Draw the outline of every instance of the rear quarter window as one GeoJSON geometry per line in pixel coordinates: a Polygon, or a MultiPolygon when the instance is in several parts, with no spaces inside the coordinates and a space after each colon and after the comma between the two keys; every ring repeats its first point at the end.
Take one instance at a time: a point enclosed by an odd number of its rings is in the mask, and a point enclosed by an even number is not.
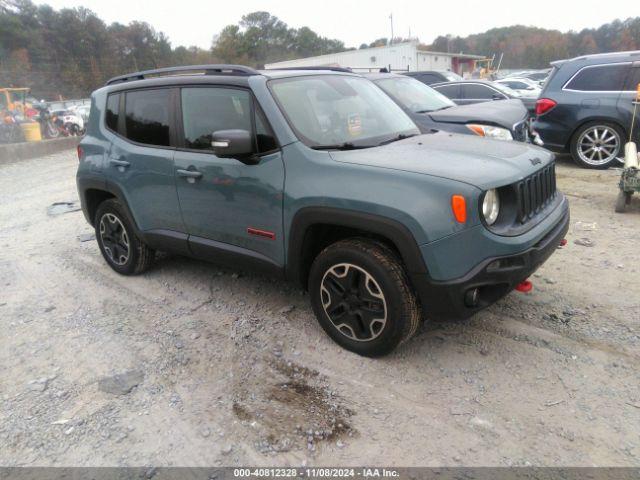
{"type": "Polygon", "coordinates": [[[622,90],[630,68],[630,64],[613,64],[609,65],[601,65],[584,67],[571,79],[567,83],[564,88],[568,90],[587,91],[620,91],[622,90]]]}
{"type": "Polygon", "coordinates": [[[108,129],[117,132],[118,128],[119,113],[120,93],[116,94],[112,94],[107,97],[107,100],[105,112],[105,123],[108,129]]]}

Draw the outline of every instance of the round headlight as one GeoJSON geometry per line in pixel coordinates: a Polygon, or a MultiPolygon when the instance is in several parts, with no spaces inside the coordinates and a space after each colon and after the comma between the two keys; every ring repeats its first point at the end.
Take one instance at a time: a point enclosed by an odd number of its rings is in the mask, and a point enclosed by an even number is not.
{"type": "Polygon", "coordinates": [[[484,196],[482,207],[482,213],[485,220],[488,225],[493,225],[497,219],[499,214],[500,206],[499,196],[496,189],[491,189],[486,192],[484,196]]]}

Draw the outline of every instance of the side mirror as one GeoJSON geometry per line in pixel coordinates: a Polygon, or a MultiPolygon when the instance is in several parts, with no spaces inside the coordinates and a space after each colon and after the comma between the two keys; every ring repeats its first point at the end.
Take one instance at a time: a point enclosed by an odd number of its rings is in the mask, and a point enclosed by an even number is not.
{"type": "Polygon", "coordinates": [[[221,130],[213,132],[211,144],[214,152],[218,157],[225,158],[236,158],[244,163],[253,164],[257,163],[258,158],[254,153],[254,145],[252,135],[248,130],[235,129],[233,130],[221,130]]]}
{"type": "Polygon", "coordinates": [[[492,99],[495,100],[502,100],[506,98],[500,94],[493,94],[492,99]]]}

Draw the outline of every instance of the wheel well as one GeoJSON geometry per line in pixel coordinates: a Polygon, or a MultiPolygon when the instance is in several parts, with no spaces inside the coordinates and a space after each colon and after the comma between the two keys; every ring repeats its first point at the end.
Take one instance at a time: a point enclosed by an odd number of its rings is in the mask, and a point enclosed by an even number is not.
{"type": "Polygon", "coordinates": [[[375,240],[382,243],[391,249],[401,258],[400,252],[396,245],[389,239],[384,236],[356,228],[329,224],[315,224],[308,227],[305,232],[299,260],[299,279],[302,286],[306,289],[308,280],[309,271],[314,260],[323,249],[332,244],[344,239],[357,237],[375,240]]]}
{"type": "Polygon", "coordinates": [[[565,148],[569,151],[571,150],[572,143],[575,136],[577,132],[587,124],[595,123],[599,123],[599,122],[612,124],[620,128],[623,133],[622,143],[624,144],[624,139],[628,135],[627,131],[624,126],[620,124],[617,120],[608,118],[590,118],[583,121],[575,128],[569,137],[565,148]]]}
{"type": "Polygon", "coordinates": [[[93,225],[95,214],[99,205],[106,200],[116,196],[111,193],[103,190],[95,189],[87,189],[85,192],[85,203],[91,224],[93,225]]]}

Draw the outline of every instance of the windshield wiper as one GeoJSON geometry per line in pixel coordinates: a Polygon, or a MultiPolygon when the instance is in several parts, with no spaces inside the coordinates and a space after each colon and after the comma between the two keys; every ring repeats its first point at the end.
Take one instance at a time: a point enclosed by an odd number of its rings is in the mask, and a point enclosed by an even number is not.
{"type": "Polygon", "coordinates": [[[396,136],[387,140],[383,141],[378,144],[378,146],[380,146],[392,143],[396,141],[402,140],[419,135],[417,134],[400,134],[396,136]]]}
{"type": "Polygon", "coordinates": [[[318,150],[349,150],[364,149],[374,147],[371,145],[356,145],[350,142],[343,142],[345,143],[330,145],[315,145],[310,147],[311,149],[318,150]]]}
{"type": "Polygon", "coordinates": [[[431,110],[423,110],[417,111],[414,113],[422,114],[426,113],[430,113],[443,110],[450,108],[452,107],[450,106],[446,106],[431,110]]]}

